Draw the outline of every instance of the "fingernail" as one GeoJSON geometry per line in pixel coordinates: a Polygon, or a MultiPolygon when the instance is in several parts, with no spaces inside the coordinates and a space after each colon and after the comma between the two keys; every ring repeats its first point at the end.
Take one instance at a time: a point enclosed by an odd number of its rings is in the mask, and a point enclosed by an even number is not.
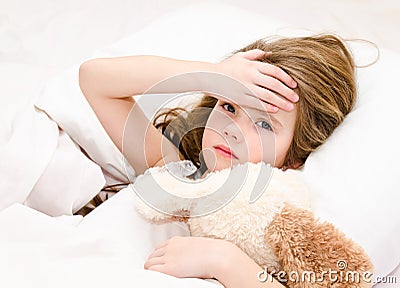
{"type": "Polygon", "coordinates": [[[286,106],[287,110],[292,110],[294,107],[295,106],[291,103],[287,103],[286,106]]]}
{"type": "Polygon", "coordinates": [[[299,100],[299,96],[295,93],[293,95],[293,101],[296,102],[299,100]]]}
{"type": "Polygon", "coordinates": [[[292,88],[298,87],[297,86],[297,82],[296,82],[293,80],[291,84],[292,88]]]}
{"type": "Polygon", "coordinates": [[[271,104],[268,109],[269,112],[271,113],[275,113],[279,111],[279,108],[276,106],[271,104]]]}

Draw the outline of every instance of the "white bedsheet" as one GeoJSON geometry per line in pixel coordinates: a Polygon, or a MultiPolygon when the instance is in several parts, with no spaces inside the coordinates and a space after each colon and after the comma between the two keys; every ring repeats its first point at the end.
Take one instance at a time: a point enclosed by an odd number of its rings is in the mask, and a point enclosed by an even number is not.
{"type": "Polygon", "coordinates": [[[0,271],[3,271],[0,280],[0,287],[111,287],[197,287],[201,288],[222,287],[218,282],[212,280],[192,279],[188,278],[182,279],[155,272],[144,270],[143,265],[148,256],[157,244],[175,235],[188,235],[188,231],[184,224],[175,223],[156,225],[147,223],[138,216],[134,207],[133,189],[127,187],[82,220],[81,216],[50,217],[20,204],[15,204],[0,212],[0,271]]]}

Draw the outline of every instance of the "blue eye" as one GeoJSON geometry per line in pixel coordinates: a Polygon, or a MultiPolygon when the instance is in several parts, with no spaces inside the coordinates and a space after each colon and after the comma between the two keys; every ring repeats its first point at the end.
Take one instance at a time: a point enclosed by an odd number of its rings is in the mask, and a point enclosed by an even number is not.
{"type": "Polygon", "coordinates": [[[263,128],[264,129],[266,129],[270,131],[273,131],[272,126],[266,121],[259,121],[255,123],[257,124],[255,125],[257,125],[263,128]]]}
{"type": "Polygon", "coordinates": [[[223,109],[224,109],[229,112],[231,113],[235,113],[235,108],[231,105],[228,103],[226,103],[222,105],[223,109]]]}

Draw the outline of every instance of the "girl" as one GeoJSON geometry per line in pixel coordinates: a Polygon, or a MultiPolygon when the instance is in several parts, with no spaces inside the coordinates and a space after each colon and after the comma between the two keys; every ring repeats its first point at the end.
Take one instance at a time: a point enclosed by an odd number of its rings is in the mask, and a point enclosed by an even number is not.
{"type": "MultiPolygon", "coordinates": [[[[297,169],[303,164],[310,153],[323,143],[351,110],[355,101],[356,90],[353,61],[351,55],[341,40],[333,35],[317,35],[309,37],[259,40],[237,51],[230,57],[219,63],[183,61],[153,56],[137,56],[88,60],[80,68],[80,87],[108,134],[120,150],[129,143],[124,155],[138,173],[144,172],[149,167],[163,165],[167,162],[188,159],[205,172],[223,169],[237,163],[267,161],[282,169],[297,169]],[[162,93],[196,91],[218,91],[218,93],[206,94],[194,110],[184,114],[175,109],[165,112],[155,119],[155,127],[148,124],[145,116],[131,96],[142,94],[159,81],[179,74],[184,75],[158,84],[152,93],[162,93]],[[249,93],[238,86],[233,87],[223,82],[215,87],[214,75],[224,75],[237,80],[253,93],[249,93]],[[273,161],[269,152],[272,134],[275,145],[273,161]],[[131,117],[124,129],[129,113],[131,117]]],[[[240,249],[233,244],[223,240],[197,237],[174,237],[157,247],[145,263],[144,268],[180,277],[215,278],[226,287],[284,287],[276,281],[260,283],[256,276],[262,269],[240,249]]]]}

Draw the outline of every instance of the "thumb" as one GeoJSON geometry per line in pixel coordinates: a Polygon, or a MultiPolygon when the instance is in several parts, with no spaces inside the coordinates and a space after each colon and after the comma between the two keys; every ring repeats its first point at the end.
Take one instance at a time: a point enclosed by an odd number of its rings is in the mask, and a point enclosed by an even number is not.
{"type": "Polygon", "coordinates": [[[250,50],[243,53],[243,57],[246,59],[251,60],[256,60],[265,55],[267,52],[264,51],[259,49],[252,49],[254,50],[250,50]]]}

